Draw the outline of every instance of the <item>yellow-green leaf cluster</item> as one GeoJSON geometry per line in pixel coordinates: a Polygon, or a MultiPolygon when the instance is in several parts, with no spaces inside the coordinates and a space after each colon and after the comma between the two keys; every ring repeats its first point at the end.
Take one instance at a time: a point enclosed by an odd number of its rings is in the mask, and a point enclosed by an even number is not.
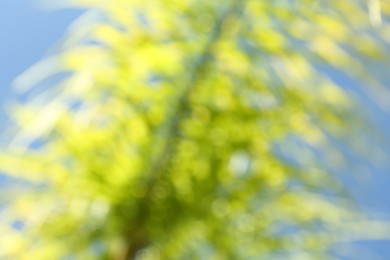
{"type": "MultiPolygon", "coordinates": [[[[59,93],[45,97],[44,93],[14,111],[13,117],[19,129],[5,151],[0,154],[0,171],[29,181],[16,199],[0,212],[2,222],[0,258],[11,259],[182,259],[327,259],[332,243],[338,242],[337,229],[342,223],[362,219],[358,214],[347,208],[338,179],[318,161],[317,152],[332,143],[328,136],[341,137],[351,135],[351,129],[358,126],[358,117],[352,114],[353,103],[343,89],[326,76],[318,65],[332,66],[346,73],[373,81],[362,59],[380,59],[386,53],[385,42],[377,40],[389,30],[384,18],[376,36],[370,36],[373,19],[367,11],[363,1],[259,0],[194,1],[142,0],[74,0],[73,2],[95,14],[90,26],[71,30],[56,58],[60,62],[56,71],[70,73],[56,86],[59,93]],[[22,223],[22,227],[15,228],[15,221],[22,223]]],[[[390,11],[388,1],[377,1],[384,5],[380,15],[385,17],[390,11]]],[[[336,153],[335,165],[346,164],[342,154],[336,153]]]]}

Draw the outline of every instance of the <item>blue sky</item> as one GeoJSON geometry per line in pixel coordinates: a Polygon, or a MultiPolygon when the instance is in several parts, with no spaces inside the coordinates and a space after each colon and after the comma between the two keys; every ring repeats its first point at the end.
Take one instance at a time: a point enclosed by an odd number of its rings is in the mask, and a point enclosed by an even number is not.
{"type": "Polygon", "coordinates": [[[39,8],[34,0],[2,0],[0,3],[0,91],[0,102],[2,102],[10,97],[12,81],[24,71],[43,57],[60,39],[68,25],[80,14],[80,11],[74,10],[59,10],[55,11],[47,9],[39,8]]]}
{"type": "MultiPolygon", "coordinates": [[[[41,8],[36,5],[36,1],[32,0],[0,0],[0,105],[2,105],[13,96],[11,88],[12,82],[15,78],[46,55],[61,38],[68,25],[80,14],[80,11],[72,10],[59,10],[55,11],[41,8]]],[[[362,207],[366,209],[370,214],[382,213],[382,216],[390,218],[390,190],[389,186],[390,182],[390,173],[386,169],[378,170],[367,164],[367,169],[376,177],[371,181],[368,179],[359,181],[350,179],[347,182],[360,202],[362,207]]],[[[359,242],[358,244],[369,248],[379,254],[383,256],[383,259],[390,259],[390,242],[386,241],[373,241],[369,242],[359,242]]],[[[373,113],[381,114],[378,121],[386,121],[390,122],[390,116],[382,113],[373,107],[373,113]]],[[[0,120],[2,117],[2,108],[0,108],[0,120]]],[[[384,125],[390,128],[389,123],[385,123],[384,125]]]]}

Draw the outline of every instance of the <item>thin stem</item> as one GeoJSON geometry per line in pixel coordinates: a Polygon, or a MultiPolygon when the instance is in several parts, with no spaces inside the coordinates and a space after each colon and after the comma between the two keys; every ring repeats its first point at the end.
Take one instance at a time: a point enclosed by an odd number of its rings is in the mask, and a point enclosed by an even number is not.
{"type": "Polygon", "coordinates": [[[179,99],[172,115],[172,119],[170,120],[166,135],[166,141],[162,150],[152,162],[150,167],[146,172],[147,179],[146,184],[147,185],[145,194],[139,202],[138,220],[136,221],[137,225],[134,230],[130,230],[128,234],[128,240],[129,242],[125,258],[127,260],[136,258],[137,252],[148,245],[147,236],[144,232],[142,237],[138,239],[136,230],[144,229],[143,228],[144,223],[150,212],[151,194],[156,183],[158,182],[170,161],[174,152],[177,140],[176,135],[179,131],[180,127],[180,123],[190,109],[189,99],[191,95],[196,88],[197,84],[201,77],[206,66],[209,62],[212,55],[213,48],[220,38],[223,32],[225,21],[233,15],[239,15],[241,12],[242,1],[234,0],[221,14],[215,23],[209,38],[201,54],[190,72],[190,79],[182,94],[179,99]],[[143,243],[138,243],[136,242],[141,239],[143,243]]]}

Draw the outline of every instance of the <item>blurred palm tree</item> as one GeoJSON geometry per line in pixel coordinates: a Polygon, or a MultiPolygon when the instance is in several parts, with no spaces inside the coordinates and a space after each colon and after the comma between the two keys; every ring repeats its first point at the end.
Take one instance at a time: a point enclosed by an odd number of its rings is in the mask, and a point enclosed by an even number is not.
{"type": "Polygon", "coordinates": [[[76,0],[72,4],[88,10],[71,28],[57,54],[39,63],[19,80],[19,87],[29,92],[41,84],[35,78],[55,79],[57,85],[36,93],[27,103],[13,106],[11,117],[16,124],[2,135],[10,140],[0,156],[0,170],[14,178],[9,185],[23,181],[22,188],[8,191],[5,206],[1,211],[0,257],[7,259],[287,259],[329,259],[334,252],[331,245],[359,237],[370,238],[379,235],[351,203],[336,173],[354,164],[338,149],[339,145],[350,145],[355,153],[367,154],[367,149],[352,146],[365,130],[363,110],[356,105],[346,86],[339,86],[328,76],[332,68],[359,80],[382,95],[387,94],[368,64],[385,64],[390,31],[386,21],[390,8],[389,1],[313,0],[250,0],[198,1],[76,0]]]}

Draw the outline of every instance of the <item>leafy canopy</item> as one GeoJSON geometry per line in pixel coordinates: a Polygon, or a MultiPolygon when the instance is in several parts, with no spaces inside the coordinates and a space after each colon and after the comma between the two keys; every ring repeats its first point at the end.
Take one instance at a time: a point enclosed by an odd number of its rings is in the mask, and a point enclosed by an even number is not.
{"type": "MultiPolygon", "coordinates": [[[[9,176],[14,176],[14,184],[23,180],[22,188],[8,191],[7,206],[0,211],[1,220],[0,255],[6,259],[165,259],[299,259],[328,259],[332,243],[355,238],[349,222],[363,219],[347,204],[339,180],[332,170],[348,163],[332,142],[336,139],[349,140],[358,134],[361,120],[349,95],[328,77],[327,68],[334,68],[380,88],[364,61],[371,60],[379,63],[386,54],[389,30],[385,20],[390,4],[387,0],[370,2],[351,0],[276,0],[270,1],[248,0],[157,0],[75,0],[73,4],[88,10],[71,28],[56,55],[37,64],[35,68],[46,68],[45,78],[55,79],[59,84],[37,94],[26,103],[13,108],[12,117],[16,126],[6,135],[11,140],[0,156],[0,169],[9,176]]],[[[33,81],[34,73],[25,73],[20,87],[26,90],[45,84],[33,81]]]]}

